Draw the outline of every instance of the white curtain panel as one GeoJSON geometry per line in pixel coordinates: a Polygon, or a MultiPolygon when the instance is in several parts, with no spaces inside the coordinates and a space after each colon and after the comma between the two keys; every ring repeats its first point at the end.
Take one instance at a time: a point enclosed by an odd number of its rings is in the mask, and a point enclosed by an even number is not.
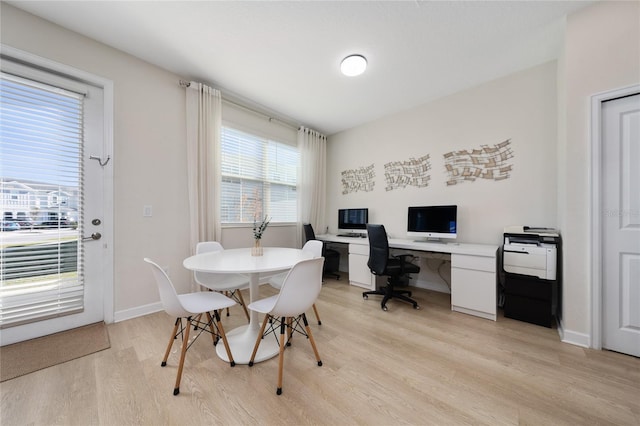
{"type": "Polygon", "coordinates": [[[326,137],[318,132],[301,126],[298,131],[298,146],[300,154],[300,166],[298,170],[298,184],[297,189],[299,194],[298,199],[298,240],[302,244],[303,239],[302,228],[302,223],[310,223],[313,227],[316,234],[325,233],[326,229],[325,213],[326,195],[326,137]]]}
{"type": "Polygon", "coordinates": [[[194,254],[196,243],[203,241],[216,241],[221,235],[221,227],[219,217],[220,168],[221,111],[222,103],[220,91],[196,82],[191,82],[186,91],[188,182],[190,217],[190,238],[192,255],[194,254]]]}

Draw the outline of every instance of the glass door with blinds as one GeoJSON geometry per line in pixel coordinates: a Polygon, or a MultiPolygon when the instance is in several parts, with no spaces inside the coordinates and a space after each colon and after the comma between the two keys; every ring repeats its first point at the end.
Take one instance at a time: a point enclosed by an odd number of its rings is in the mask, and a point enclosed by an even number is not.
{"type": "Polygon", "coordinates": [[[4,62],[0,80],[0,202],[2,226],[0,233],[0,325],[3,345],[100,321],[104,318],[102,298],[103,288],[100,277],[101,261],[100,231],[103,218],[103,172],[104,160],[94,161],[90,159],[92,153],[102,154],[102,119],[103,97],[102,89],[20,66],[7,73],[4,62]]]}

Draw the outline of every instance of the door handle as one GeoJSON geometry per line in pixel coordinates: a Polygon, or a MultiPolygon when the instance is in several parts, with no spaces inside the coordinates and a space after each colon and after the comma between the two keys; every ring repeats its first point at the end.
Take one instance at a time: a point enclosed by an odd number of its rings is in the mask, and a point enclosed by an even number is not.
{"type": "Polygon", "coordinates": [[[92,236],[82,238],[82,241],[85,242],[85,241],[98,240],[102,237],[101,233],[97,232],[96,232],[91,235],[92,236]]]}

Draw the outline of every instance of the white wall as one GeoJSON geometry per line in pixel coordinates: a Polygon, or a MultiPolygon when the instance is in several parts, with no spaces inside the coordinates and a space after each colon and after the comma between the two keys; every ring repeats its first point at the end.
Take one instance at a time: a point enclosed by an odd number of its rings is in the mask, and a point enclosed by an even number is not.
{"type": "MultiPolygon", "coordinates": [[[[488,83],[404,112],[331,136],[327,151],[327,217],[330,231],[337,232],[337,212],[338,208],[369,207],[369,223],[383,223],[390,237],[406,238],[407,206],[458,204],[458,242],[501,244],[504,226],[515,225],[557,227],[557,209],[556,176],[557,135],[556,62],[550,62],[488,83]],[[445,168],[444,154],[453,151],[478,149],[483,145],[492,146],[511,139],[513,169],[508,179],[499,181],[478,179],[447,186],[450,177],[445,168]],[[424,188],[408,187],[387,191],[384,175],[386,163],[422,157],[428,153],[431,158],[430,184],[424,188]],[[341,171],[366,167],[375,164],[375,186],[373,191],[343,194],[341,171]]],[[[421,270],[412,285],[449,292],[450,268],[439,268],[442,256],[418,253],[421,270]]],[[[341,270],[347,270],[346,253],[342,257],[341,270]]]]}
{"type": "Polygon", "coordinates": [[[591,321],[591,267],[590,244],[591,233],[590,224],[590,161],[590,97],[594,94],[640,83],[640,2],[607,1],[595,4],[568,17],[564,53],[564,81],[566,109],[562,111],[566,124],[566,138],[560,141],[561,156],[565,161],[559,165],[562,176],[560,191],[564,194],[559,203],[559,216],[564,236],[564,318],[565,340],[585,345],[590,345],[591,321]]]}
{"type": "Polygon", "coordinates": [[[338,208],[369,207],[369,222],[384,224],[391,237],[406,238],[406,215],[408,206],[440,204],[457,204],[459,220],[458,242],[500,244],[504,226],[512,225],[556,226],[556,107],[556,62],[551,62],[491,82],[398,114],[329,137],[327,156],[327,216],[329,229],[336,232],[338,208]],[[509,178],[501,181],[479,179],[447,187],[444,154],[453,150],[476,149],[483,145],[494,145],[511,138],[513,172],[509,178]],[[418,158],[430,154],[431,166],[431,181],[426,188],[409,187],[385,191],[384,163],[418,158]],[[375,163],[375,186],[373,191],[342,194],[341,171],[367,166],[375,163]]]}

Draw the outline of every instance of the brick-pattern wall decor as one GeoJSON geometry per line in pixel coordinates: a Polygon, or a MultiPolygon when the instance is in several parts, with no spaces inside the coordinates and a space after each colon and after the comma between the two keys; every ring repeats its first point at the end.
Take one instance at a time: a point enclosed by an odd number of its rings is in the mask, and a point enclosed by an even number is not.
{"type": "Polygon", "coordinates": [[[513,158],[514,154],[511,148],[511,139],[492,146],[486,145],[482,145],[479,149],[454,151],[444,154],[446,172],[448,173],[447,186],[458,184],[467,181],[474,181],[477,179],[488,179],[497,181],[509,178],[513,167],[509,160],[513,158]]]}
{"type": "Polygon", "coordinates": [[[400,188],[405,188],[407,185],[417,187],[427,187],[431,178],[429,172],[431,169],[430,156],[427,154],[417,159],[411,158],[407,161],[401,161],[389,162],[384,165],[385,171],[386,190],[389,191],[400,188]]]}
{"type": "Polygon", "coordinates": [[[342,183],[343,189],[342,194],[346,194],[361,191],[368,192],[373,191],[375,184],[374,178],[375,178],[374,164],[365,167],[361,167],[357,169],[351,169],[342,171],[342,183]]]}

